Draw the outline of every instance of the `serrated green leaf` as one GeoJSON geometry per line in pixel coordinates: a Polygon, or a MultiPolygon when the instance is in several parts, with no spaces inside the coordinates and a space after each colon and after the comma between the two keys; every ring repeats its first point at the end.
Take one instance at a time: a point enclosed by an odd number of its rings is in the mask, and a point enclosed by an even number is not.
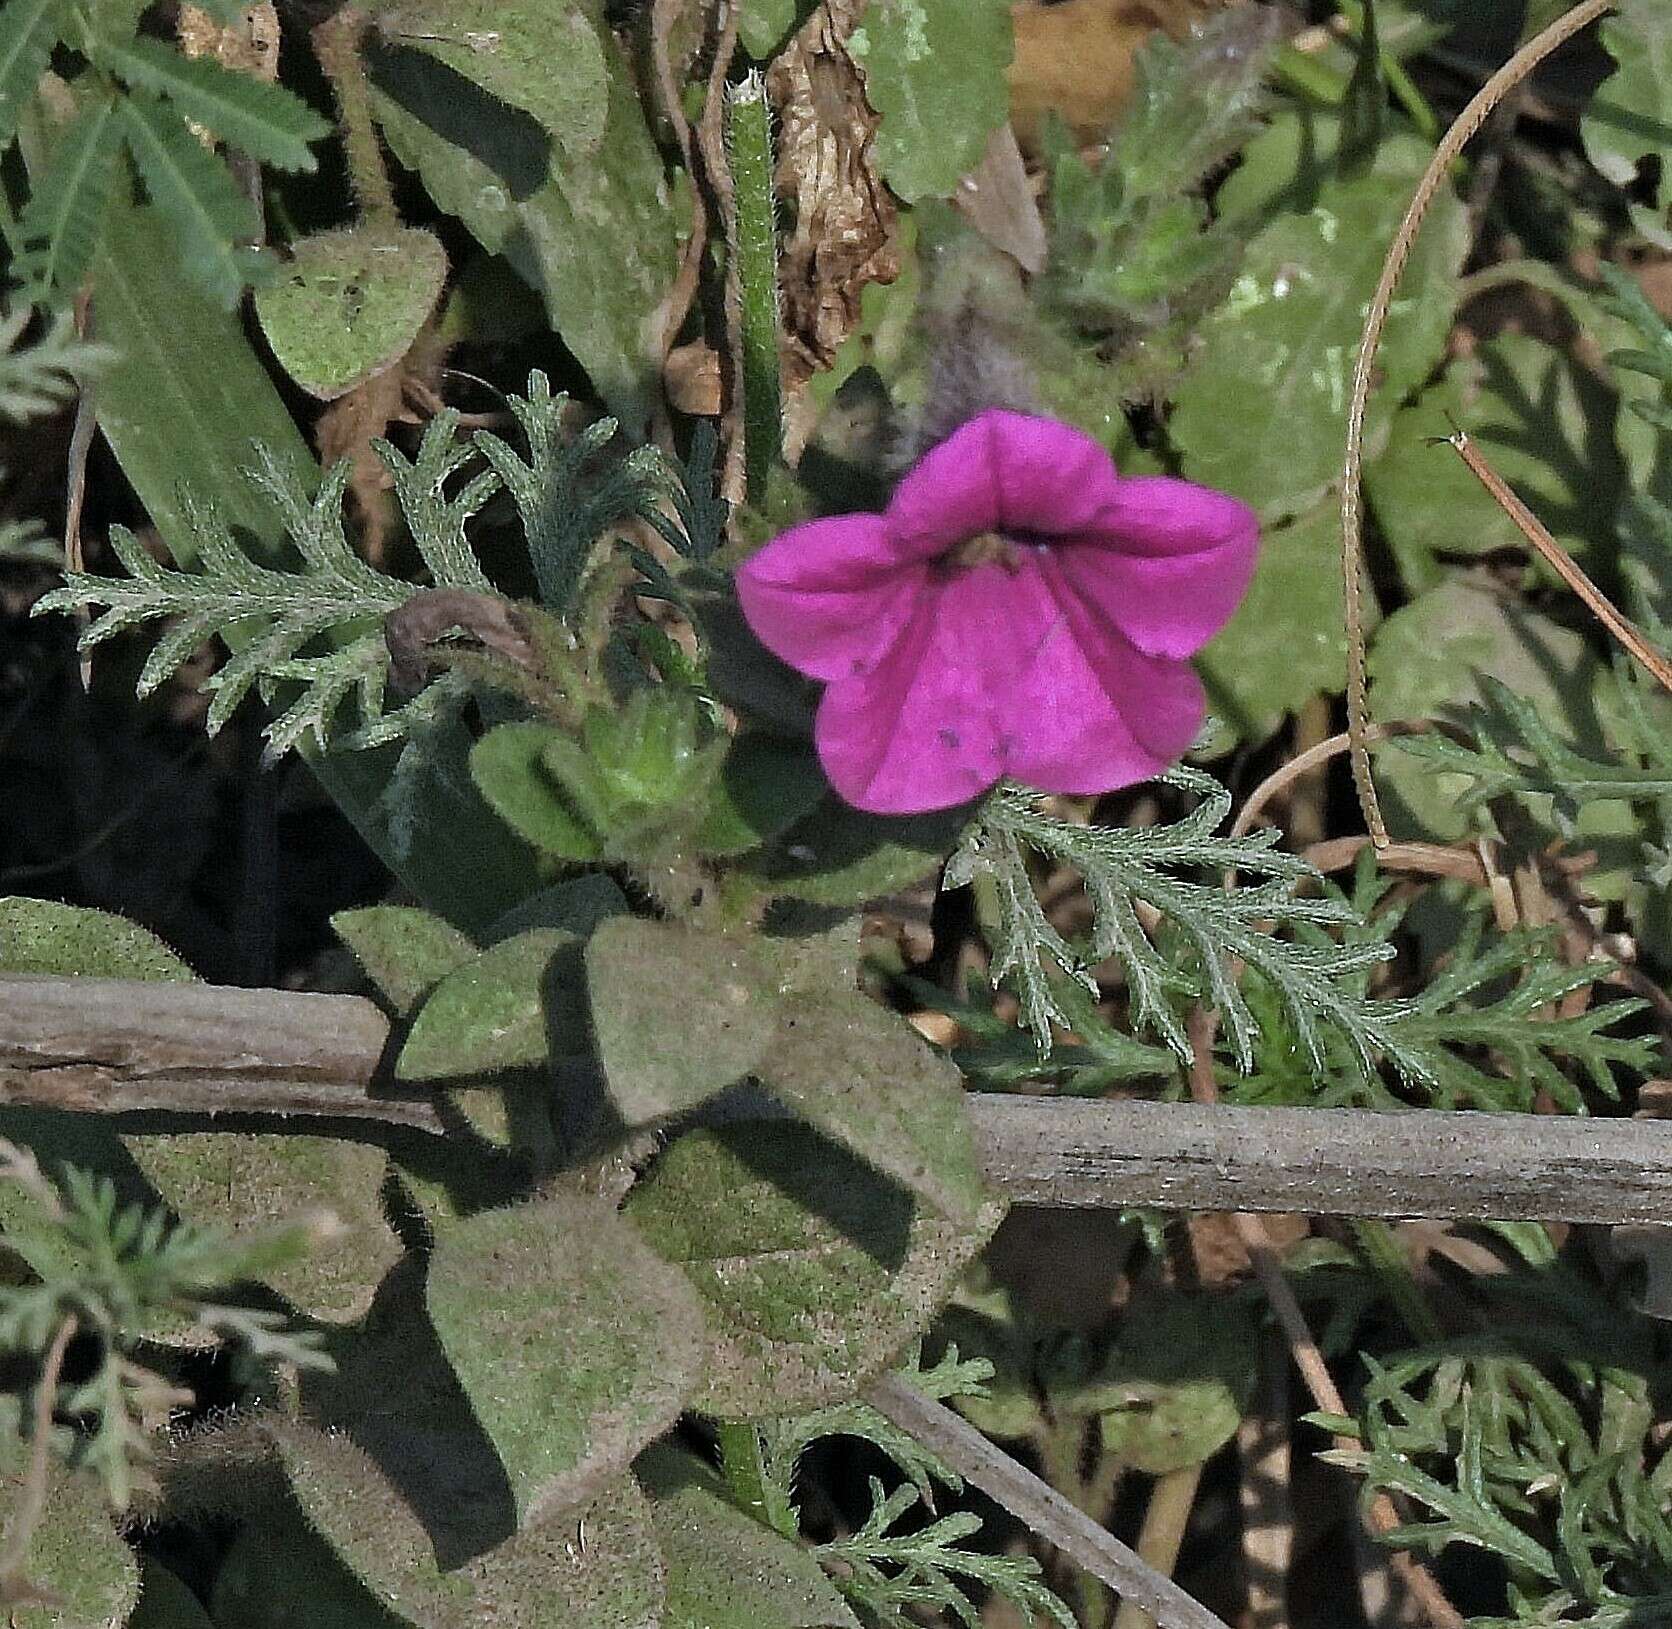
{"type": "Polygon", "coordinates": [[[512,831],[538,849],[567,860],[584,862],[598,859],[603,851],[600,841],[570,803],[557,776],[546,765],[546,749],[555,741],[569,740],[557,726],[535,722],[499,724],[479,740],[470,752],[470,774],[485,801],[512,831]]]}
{"type": "Polygon", "coordinates": [[[660,1482],[652,1506],[653,1527],[667,1570],[667,1596],[662,1629],[853,1629],[860,1629],[856,1618],[809,1549],[787,1540],[725,1501],[689,1460],[674,1472],[674,1455],[664,1455],[656,1462],[674,1474],[660,1482]]]}
{"type": "Polygon", "coordinates": [[[1328,499],[1288,525],[1267,531],[1262,538],[1254,577],[1234,617],[1196,658],[1213,713],[1250,746],[1268,738],[1286,716],[1316,696],[1337,694],[1345,685],[1346,645],[1343,624],[1338,505],[1328,499]]]}
{"type": "Polygon", "coordinates": [[[416,907],[376,906],[339,912],[330,919],[333,930],[354,955],[369,978],[398,1012],[406,1013],[443,978],[477,954],[477,947],[465,934],[432,913],[416,907]]]}
{"type": "Polygon", "coordinates": [[[603,1200],[563,1195],[439,1225],[425,1293],[430,1316],[464,1392],[505,1467],[522,1525],[586,1504],[622,1473],[643,1447],[673,1424],[696,1382],[706,1353],[703,1310],[683,1274],[657,1256],[627,1222],[603,1200]]]}
{"type": "Polygon", "coordinates": [[[296,383],[319,400],[335,400],[402,359],[433,311],[447,274],[446,256],[438,239],[428,231],[364,226],[316,234],[291,243],[289,260],[273,280],[255,292],[255,310],[276,359],[296,383]]]}
{"type": "Polygon", "coordinates": [[[751,1071],[766,1053],[778,1024],[778,985],[752,944],[675,924],[619,916],[601,924],[586,947],[585,960],[593,1036],[611,1102],[626,1126],[646,1125],[693,1107],[751,1071]]]}
{"type": "Polygon", "coordinates": [[[1005,74],[1014,49],[1009,5],[1002,0],[872,0],[845,42],[864,73],[867,99],[882,118],[871,149],[884,179],[907,202],[950,196],[961,177],[978,165],[990,134],[1008,117],[1009,97],[1005,74]]]}
{"type": "Polygon", "coordinates": [[[14,897],[0,899],[0,972],[191,981],[197,976],[162,940],[147,930],[111,913],[41,899],[14,897]]]}
{"type": "MultiPolygon", "coordinates": [[[[1231,294],[1202,325],[1199,358],[1176,392],[1176,408],[1168,427],[1188,477],[1245,498],[1269,521],[1308,509],[1339,474],[1341,425],[1364,316],[1387,247],[1407,204],[1407,191],[1389,176],[1374,174],[1323,186],[1309,214],[1279,216],[1252,238],[1231,294]]],[[[1417,243],[1378,356],[1381,385],[1371,400],[1369,437],[1373,450],[1384,435],[1393,404],[1424,378],[1442,353],[1457,298],[1457,276],[1470,239],[1466,212],[1450,186],[1443,186],[1417,243]]],[[[1408,154],[1412,186],[1428,155],[1422,143],[1396,138],[1382,145],[1408,154]]]]}
{"type": "Polygon", "coordinates": [[[248,1133],[194,1132],[164,1135],[124,1134],[123,1142],[135,1164],[178,1216],[198,1224],[222,1226],[234,1239],[328,1211],[340,1225],[331,1235],[317,1240],[305,1255],[275,1268],[263,1281],[307,1315],[332,1323],[353,1323],[367,1311],[381,1280],[402,1254],[402,1246],[385,1219],[381,1195],[386,1160],[381,1148],[336,1138],[248,1133]]]}
{"type": "Polygon", "coordinates": [[[1672,18],[1659,0],[1623,0],[1600,26],[1599,39],[1618,66],[1596,89],[1581,121],[1580,134],[1589,159],[1617,188],[1631,186],[1645,160],[1658,160],[1657,219],[1647,211],[1639,212],[1638,222],[1653,234],[1657,225],[1661,249],[1672,243],[1668,210],[1672,208],[1672,55],[1672,18]]]}
{"type": "Polygon", "coordinates": [[[254,251],[237,246],[257,239],[261,225],[249,200],[237,188],[223,162],[204,147],[170,108],[146,93],[133,92],[120,103],[122,132],[156,209],[168,221],[179,243],[178,261],[189,279],[224,308],[235,305],[258,263],[254,251]]]}
{"type": "Polygon", "coordinates": [[[1624,480],[1612,433],[1618,404],[1596,376],[1564,351],[1524,335],[1506,334],[1483,341],[1469,357],[1453,362],[1443,379],[1395,416],[1387,452],[1366,470],[1365,486],[1379,532],[1393,552],[1408,590],[1420,592],[1440,580],[1442,558],[1528,550],[1522,534],[1450,447],[1430,444],[1458,423],[1564,547],[1574,554],[1607,560],[1616,545],[1616,511],[1624,480]]]}
{"type": "Polygon", "coordinates": [[[712,787],[707,813],[691,840],[700,853],[723,856],[747,853],[777,836],[812,810],[829,788],[812,748],[764,734],[749,734],[734,742],[712,787]]]}
{"type": "Polygon", "coordinates": [[[988,1197],[972,1137],[960,1071],[935,1051],[904,1020],[856,991],[829,990],[794,995],[786,999],[776,1039],[756,1070],[763,1086],[833,1139],[954,1220],[973,1222],[988,1197]]]}
{"type": "Polygon", "coordinates": [[[374,50],[368,54],[376,115],[396,156],[419,175],[437,206],[458,217],[489,252],[502,253],[544,300],[549,319],[629,435],[640,436],[648,419],[654,321],[678,269],[673,202],[629,72],[614,41],[600,35],[609,81],[607,121],[597,150],[579,163],[565,163],[555,148],[557,137],[528,114],[508,107],[418,50],[374,50]]]}
{"type": "Polygon", "coordinates": [[[973,1226],[957,1225],[930,1214],[901,1189],[807,1127],[790,1122],[755,1122],[687,1132],[674,1143],[626,1202],[626,1212],[660,1255],[682,1267],[708,1306],[712,1351],[704,1380],[691,1405],[726,1419],[800,1411],[850,1397],[917,1335],[1004,1214],[1002,1204],[988,1205],[973,1226]]]}
{"type": "MultiPolygon", "coordinates": [[[[105,1629],[124,1620],[137,1599],[139,1571],[135,1555],[117,1533],[110,1520],[99,1481],[88,1473],[68,1471],[49,1462],[45,1503],[18,1566],[18,1575],[47,1593],[54,1605],[12,1604],[7,1610],[14,1629],[105,1629]]],[[[13,1455],[18,1465],[0,1480],[0,1516],[9,1527],[25,1481],[20,1455],[13,1455]]]]}
{"type": "Polygon", "coordinates": [[[209,56],[189,57],[160,41],[141,36],[122,43],[100,42],[95,59],[130,85],[168,99],[182,117],[199,123],[216,137],[263,164],[287,171],[313,171],[317,166],[308,145],[327,136],[332,127],[289,89],[227,68],[209,56]]]}
{"type": "Polygon", "coordinates": [[[468,1076],[545,1063],[549,1056],[571,1055],[584,1047],[584,997],[580,987],[579,937],[558,929],[531,929],[483,950],[442,978],[421,1007],[396,1063],[397,1079],[426,1080],[468,1076]]]}
{"type": "Polygon", "coordinates": [[[10,0],[0,11],[0,153],[10,146],[39,81],[48,66],[51,52],[67,25],[69,11],[68,0],[10,0]]]}
{"type": "Polygon", "coordinates": [[[376,31],[391,47],[417,49],[505,104],[526,113],[557,138],[572,161],[592,155],[602,140],[608,114],[608,72],[599,35],[587,8],[575,0],[399,0],[378,10],[376,31]]]}
{"type": "Polygon", "coordinates": [[[83,283],[97,251],[116,174],[121,137],[114,99],[102,97],[90,99],[55,144],[47,170],[35,186],[18,222],[18,241],[25,246],[15,271],[63,294],[73,294],[83,283]]]}

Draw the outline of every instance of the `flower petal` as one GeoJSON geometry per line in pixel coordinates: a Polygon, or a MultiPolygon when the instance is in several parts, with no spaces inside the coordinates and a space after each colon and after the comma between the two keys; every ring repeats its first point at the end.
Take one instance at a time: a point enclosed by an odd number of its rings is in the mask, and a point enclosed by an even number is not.
{"type": "Polygon", "coordinates": [[[1110,454],[1088,434],[1050,418],[994,409],[980,413],[926,453],[898,485],[885,516],[890,535],[903,554],[926,559],[980,533],[995,530],[1030,538],[1101,531],[1120,484],[1110,454]]]}
{"type": "Polygon", "coordinates": [[[1258,521],[1253,511],[1239,501],[1215,490],[1168,477],[1139,477],[1122,481],[1095,527],[1055,551],[1063,572],[1086,600],[1098,606],[1140,650],[1155,656],[1184,657],[1198,650],[1225,624],[1241,601],[1253,573],[1258,547],[1258,521]]]}
{"type": "Polygon", "coordinates": [[[930,579],[909,627],[873,671],[830,684],[822,698],[815,725],[815,741],[824,769],[839,794],[854,807],[876,813],[903,814],[952,807],[980,795],[1008,770],[994,710],[1028,653],[1018,640],[1013,600],[1017,577],[997,564],[985,564],[942,580],[930,579]]]}
{"type": "Polygon", "coordinates": [[[1132,645],[1117,626],[1079,596],[1057,568],[1062,551],[1052,551],[1042,560],[1042,578],[1055,608],[1048,629],[1035,645],[1028,665],[1004,694],[1001,737],[1008,774],[1046,792],[1092,794],[1134,784],[1159,774],[1189,749],[1206,711],[1201,684],[1186,662],[1144,654],[1132,645]]]}
{"type": "Polygon", "coordinates": [[[778,657],[809,677],[832,681],[865,673],[885,654],[908,626],[927,573],[923,564],[902,563],[887,542],[882,517],[870,513],[810,521],[788,529],[743,563],[736,573],[736,587],[743,614],[757,637],[778,657]]]}

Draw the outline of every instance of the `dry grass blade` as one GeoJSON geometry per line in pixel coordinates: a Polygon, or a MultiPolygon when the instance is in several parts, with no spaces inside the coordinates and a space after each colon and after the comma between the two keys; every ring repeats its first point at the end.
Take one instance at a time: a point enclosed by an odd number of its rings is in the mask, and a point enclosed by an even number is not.
{"type": "Polygon", "coordinates": [[[1550,534],[1537,517],[1494,470],[1460,427],[1451,436],[1434,439],[1454,447],[1468,468],[1541,557],[1550,565],[1619,643],[1667,690],[1672,692],[1672,663],[1649,643],[1645,636],[1608,598],[1550,534]]]}
{"type": "Polygon", "coordinates": [[[1348,647],[1347,700],[1353,778],[1368,830],[1377,849],[1387,848],[1390,840],[1376,794],[1369,759],[1367,687],[1362,598],[1362,514],[1360,484],[1365,419],[1375,359],[1397,285],[1428,210],[1450,166],[1504,98],[1548,56],[1572,36],[1613,8],[1614,0],[1585,0],[1526,43],[1480,88],[1439,143],[1389,249],[1378,285],[1368,310],[1353,377],[1347,416],[1347,437],[1341,494],[1343,579],[1348,647]]]}

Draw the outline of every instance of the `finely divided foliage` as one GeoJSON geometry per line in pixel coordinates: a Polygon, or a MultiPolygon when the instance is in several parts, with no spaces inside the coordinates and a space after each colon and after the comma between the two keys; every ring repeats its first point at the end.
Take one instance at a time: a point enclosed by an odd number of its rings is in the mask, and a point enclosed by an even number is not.
{"type": "MultiPolygon", "coordinates": [[[[1441,407],[1490,427],[1525,498],[1662,634],[1672,533],[1672,335],[1639,282],[1493,264],[1499,230],[1635,265],[1668,249],[1672,23],[1656,0],[1623,0],[1600,39],[1618,63],[1574,138],[1501,130],[1495,164],[1442,183],[1381,358],[1369,485],[1383,545],[1373,705],[1436,726],[1388,744],[1411,841],[1334,886],[1340,800],[1320,775],[1287,783],[1289,831],[1225,832],[1237,794],[1328,725],[1345,658],[1328,611],[1336,440],[1364,299],[1432,144],[1427,13],[1366,0],[1290,45],[1277,5],[1234,5],[1129,50],[1111,13],[1000,0],[742,0],[737,10],[579,0],[434,0],[325,7],[0,0],[0,223],[21,295],[0,322],[0,420],[43,417],[108,369],[83,402],[155,530],[89,465],[89,554],[35,609],[80,614],[83,652],[133,648],[141,696],[163,693],[218,639],[205,725],[300,754],[409,890],[331,919],[393,1037],[370,1091],[435,1126],[154,1123],[84,1111],[103,1057],[56,1072],[76,1110],[0,1110],[0,1606],[23,1628],[286,1621],[441,1629],[863,1629],[1127,1621],[1084,1561],[1146,1492],[1145,1554],[1177,1550],[1200,1477],[1297,1412],[1256,1385],[1271,1356],[1238,1263],[1156,1215],[1004,1223],[967,1094],[995,1090],[1579,1114],[1652,1106],[1672,855],[1667,702],[1606,662],[1561,589],[1513,566],[1514,530],[1453,536],[1421,462],[1441,407]],[[1610,384],[1532,321],[1513,336],[1459,344],[1452,313],[1521,277],[1561,296],[1610,356],[1610,384]],[[983,1533],[971,1486],[1027,1513],[1030,1550],[983,1533]],[[890,1371],[934,1401],[935,1451],[878,1411],[907,1397],[890,1371]],[[315,465],[277,373],[325,408],[315,465]],[[984,231],[1051,248],[1026,280],[984,231]],[[1623,197],[1574,188],[1581,145],[1623,197]],[[1040,1467],[1058,1507],[1029,1482],[976,1427],[1040,1467]],[[330,94],[343,165],[314,163],[330,94]]],[[[1650,1310],[1668,1306],[1663,1240],[1506,1226],[1314,1229],[1282,1261],[1246,1218],[1241,1236],[1382,1542],[1488,1559],[1465,1583],[1474,1629],[1672,1622],[1665,1340],[1626,1304],[1641,1255],[1650,1310]]],[[[0,900],[0,974],[191,980],[194,970],[150,930],[88,907],[0,900]]],[[[5,520],[0,560],[26,584],[60,548],[5,520]]],[[[104,837],[48,878],[87,890],[104,837]]],[[[0,1038],[0,1066],[30,1069],[35,1038],[0,1038]]]]}

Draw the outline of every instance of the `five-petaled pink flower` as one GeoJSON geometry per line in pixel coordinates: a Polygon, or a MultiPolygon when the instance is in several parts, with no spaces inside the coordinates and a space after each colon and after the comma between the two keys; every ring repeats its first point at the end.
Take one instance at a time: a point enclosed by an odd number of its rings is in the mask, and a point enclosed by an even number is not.
{"type": "Polygon", "coordinates": [[[1202,686],[1186,660],[1225,624],[1245,593],[1255,562],[1258,532],[1254,513],[1229,495],[1163,476],[1119,479],[1109,453],[1087,434],[1049,418],[988,409],[933,447],[901,480],[885,512],[818,519],[787,529],[739,568],[737,585],[743,612],[761,642],[799,672],[826,682],[815,725],[817,753],[837,793],[859,809],[897,815],[955,806],[1009,776],[1047,792],[1096,794],[1161,773],[1190,747],[1205,714],[1202,686]]]}

